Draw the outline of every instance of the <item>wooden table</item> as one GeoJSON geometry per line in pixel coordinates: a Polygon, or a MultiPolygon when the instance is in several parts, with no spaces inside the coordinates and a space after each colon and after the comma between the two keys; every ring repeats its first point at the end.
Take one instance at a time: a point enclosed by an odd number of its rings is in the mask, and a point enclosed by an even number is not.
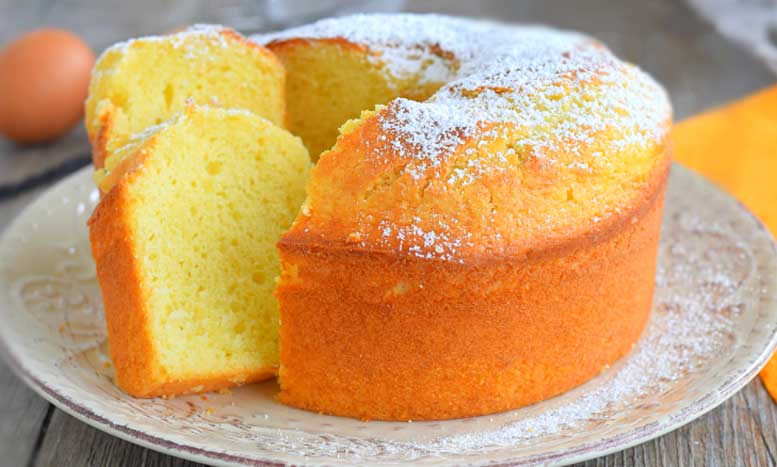
{"type": "MultiPolygon", "coordinates": [[[[642,66],[664,84],[671,93],[678,119],[746,94],[776,81],[774,75],[750,54],[722,37],[678,0],[644,1],[536,1],[519,2],[430,1],[414,2],[407,9],[499,18],[507,21],[540,22],[585,31],[605,41],[618,55],[642,66]]],[[[87,465],[170,466],[192,466],[196,464],[156,453],[95,430],[60,411],[33,393],[0,361],[0,466],[83,466],[87,465]]],[[[682,428],[648,443],[583,464],[608,466],[623,465],[777,465],[777,409],[759,380],[755,380],[719,408],[682,428]]],[[[46,24],[66,27],[81,33],[97,51],[116,40],[166,29],[194,21],[221,21],[247,5],[261,12],[262,2],[228,1],[223,9],[203,1],[174,2],[162,0],[130,2],[44,1],[0,0],[0,44],[19,32],[46,24]]],[[[43,147],[21,148],[0,140],[0,229],[52,182],[88,161],[88,148],[82,128],[55,144],[43,147]]]]}

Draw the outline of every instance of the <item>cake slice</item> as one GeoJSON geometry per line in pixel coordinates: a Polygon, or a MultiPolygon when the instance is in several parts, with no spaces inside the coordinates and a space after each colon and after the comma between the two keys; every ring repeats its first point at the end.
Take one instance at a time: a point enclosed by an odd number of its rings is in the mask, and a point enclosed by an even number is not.
{"type": "Polygon", "coordinates": [[[263,47],[248,40],[231,29],[219,26],[197,25],[176,34],[135,39],[112,46],[102,54],[95,65],[87,99],[85,123],[93,149],[93,160],[96,168],[100,168],[108,154],[125,143],[128,136],[165,121],[181,111],[190,103],[249,110],[283,127],[285,116],[284,87],[285,76],[283,67],[273,54],[263,47]]]}
{"type": "Polygon", "coordinates": [[[275,245],[283,231],[289,227],[304,198],[304,186],[311,162],[301,140],[265,119],[247,111],[190,106],[183,114],[130,140],[129,144],[116,153],[117,162],[112,170],[97,170],[97,180],[105,194],[89,221],[91,245],[104,302],[111,352],[119,387],[133,396],[150,397],[209,391],[262,379],[273,375],[278,365],[278,310],[272,294],[280,266],[275,245]]]}

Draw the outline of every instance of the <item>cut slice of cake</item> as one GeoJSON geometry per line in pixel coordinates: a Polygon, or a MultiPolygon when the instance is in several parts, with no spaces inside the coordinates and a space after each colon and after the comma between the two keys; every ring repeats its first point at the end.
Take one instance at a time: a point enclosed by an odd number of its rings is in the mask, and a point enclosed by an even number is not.
{"type": "Polygon", "coordinates": [[[265,119],[247,111],[191,106],[181,115],[138,136],[114,155],[119,159],[112,171],[97,170],[98,183],[105,194],[89,221],[91,245],[104,302],[111,352],[119,387],[132,395],[142,397],[162,396],[209,391],[270,377],[278,366],[278,310],[272,293],[280,267],[275,245],[282,232],[290,226],[304,198],[304,187],[311,162],[301,140],[265,119]]]}
{"type": "Polygon", "coordinates": [[[220,26],[196,25],[180,33],[135,39],[112,46],[101,55],[94,68],[87,101],[85,123],[93,149],[93,160],[96,168],[102,167],[105,157],[113,150],[123,145],[127,137],[167,120],[184,109],[190,103],[230,108],[244,108],[266,118],[275,124],[283,126],[285,117],[284,86],[285,75],[283,67],[273,54],[263,47],[248,40],[231,29],[220,26]]]}

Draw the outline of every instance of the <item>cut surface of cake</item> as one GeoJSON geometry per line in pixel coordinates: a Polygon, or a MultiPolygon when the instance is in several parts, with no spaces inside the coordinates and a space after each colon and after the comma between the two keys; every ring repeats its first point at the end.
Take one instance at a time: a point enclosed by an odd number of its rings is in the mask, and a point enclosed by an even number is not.
{"type": "Polygon", "coordinates": [[[214,390],[273,376],[278,364],[278,311],[272,293],[279,270],[276,243],[281,233],[290,226],[304,197],[304,185],[309,169],[309,157],[300,139],[249,111],[190,106],[180,115],[133,138],[115,156],[121,159],[112,170],[99,170],[99,184],[105,194],[89,221],[91,243],[104,302],[112,357],[119,386],[133,396],[150,397],[214,390]]]}
{"type": "Polygon", "coordinates": [[[339,126],[350,119],[358,117],[362,111],[387,102],[397,97],[424,100],[430,96],[454,74],[459,65],[457,60],[431,42],[413,50],[402,49],[392,54],[378,53],[360,40],[358,23],[361,17],[353,17],[354,27],[349,35],[342,30],[343,21],[327,20],[311,25],[251,38],[257,42],[264,43],[282,62],[288,73],[286,87],[289,130],[303,139],[315,161],[323,150],[331,148],[337,139],[339,126]],[[342,27],[330,28],[331,22],[342,27]]]}
{"type": "Polygon", "coordinates": [[[86,107],[85,125],[92,145],[95,168],[101,168],[105,159],[111,151],[123,145],[128,136],[165,121],[183,110],[190,103],[229,108],[247,109],[283,127],[285,122],[284,73],[282,65],[271,52],[228,28],[210,25],[195,25],[185,31],[165,36],[154,36],[130,40],[110,47],[100,56],[93,71],[86,107]]]}
{"type": "Polygon", "coordinates": [[[342,125],[336,146],[321,155],[307,186],[307,198],[298,218],[279,243],[283,271],[276,293],[280,307],[280,401],[317,412],[368,419],[444,419],[487,414],[512,409],[551,397],[585,382],[627,353],[638,340],[651,310],[662,207],[670,161],[668,138],[672,109],[662,88],[638,68],[617,59],[601,44],[585,36],[537,27],[508,27],[439,16],[369,15],[340,18],[282,34],[282,41],[344,40],[385,60],[399,60],[414,52],[419,59],[394,65],[439,77],[424,67],[427,50],[456,65],[444,79],[446,83],[423,102],[399,97],[342,125]]]}

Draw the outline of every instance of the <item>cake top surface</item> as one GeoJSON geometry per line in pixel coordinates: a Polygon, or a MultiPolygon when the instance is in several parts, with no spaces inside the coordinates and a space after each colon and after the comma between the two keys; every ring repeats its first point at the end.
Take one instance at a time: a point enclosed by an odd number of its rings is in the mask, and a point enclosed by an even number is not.
{"type": "Polygon", "coordinates": [[[365,47],[377,64],[384,63],[388,73],[427,73],[430,54],[454,63],[446,68],[445,84],[425,103],[399,97],[357,123],[346,124],[336,147],[322,156],[311,180],[306,208],[289,240],[307,235],[310,242],[333,241],[332,232],[343,241],[356,238],[357,248],[399,250],[425,258],[460,259],[468,254],[513,253],[594,229],[595,225],[632,208],[655,178],[648,175],[667,165],[666,137],[671,123],[671,108],[666,93],[653,79],[634,66],[618,60],[605,46],[583,35],[534,26],[512,26],[442,16],[438,15],[361,15],[332,19],[253,39],[265,42],[299,39],[342,39],[365,47]]]}
{"type": "MultiPolygon", "coordinates": [[[[393,102],[399,112],[408,116],[400,125],[417,141],[439,141],[432,132],[421,132],[420,128],[444,130],[451,127],[472,126],[478,122],[488,120],[523,120],[529,125],[545,120],[548,112],[543,108],[537,113],[537,104],[526,110],[514,99],[523,97],[527,100],[539,97],[547,104],[568,87],[574,85],[582,86],[592,79],[611,80],[628,79],[632,86],[624,92],[610,92],[599,97],[608,100],[595,103],[601,107],[622,109],[618,114],[627,113],[646,141],[660,139],[667,130],[666,120],[671,117],[671,108],[667,97],[661,87],[647,75],[617,59],[602,45],[585,35],[539,26],[519,26],[430,14],[363,14],[322,20],[311,24],[272,33],[252,36],[252,40],[265,43],[301,38],[310,39],[343,39],[356,44],[366,45],[394,74],[433,73],[440,70],[429,70],[424,64],[440,54],[438,47],[457,62],[456,72],[442,80],[448,84],[429,101],[422,104],[402,99],[393,102]],[[479,93],[474,102],[466,94],[479,93]],[[410,113],[417,128],[410,128],[410,113]]],[[[586,109],[575,115],[578,126],[587,125],[605,126],[608,122],[596,122],[598,116],[586,109]]],[[[577,137],[570,126],[567,136],[577,137]]],[[[612,116],[611,121],[621,116],[612,116]]]]}
{"type": "Polygon", "coordinates": [[[98,63],[104,56],[116,53],[124,53],[133,46],[141,45],[145,43],[166,43],[175,48],[184,48],[193,55],[200,53],[207,53],[207,50],[203,50],[196,46],[198,40],[206,40],[226,48],[231,45],[225,32],[233,32],[233,30],[225,26],[212,24],[194,24],[181,31],[170,34],[162,35],[153,35],[129,39],[125,41],[118,42],[105,49],[97,60],[98,63]]]}
{"type": "MultiPolygon", "coordinates": [[[[351,43],[368,46],[372,53],[371,58],[385,67],[394,76],[401,78],[421,72],[421,78],[428,82],[449,82],[457,74],[440,56],[436,46],[444,44],[445,52],[454,54],[457,62],[469,62],[493,46],[495,35],[501,31],[506,33],[510,28],[491,22],[461,19],[453,17],[431,14],[423,15],[401,14],[361,14],[339,18],[330,18],[306,25],[277,32],[252,36],[252,40],[264,44],[298,38],[317,39],[343,39],[351,43]]],[[[534,27],[538,34],[545,28],[534,27]]]]}

